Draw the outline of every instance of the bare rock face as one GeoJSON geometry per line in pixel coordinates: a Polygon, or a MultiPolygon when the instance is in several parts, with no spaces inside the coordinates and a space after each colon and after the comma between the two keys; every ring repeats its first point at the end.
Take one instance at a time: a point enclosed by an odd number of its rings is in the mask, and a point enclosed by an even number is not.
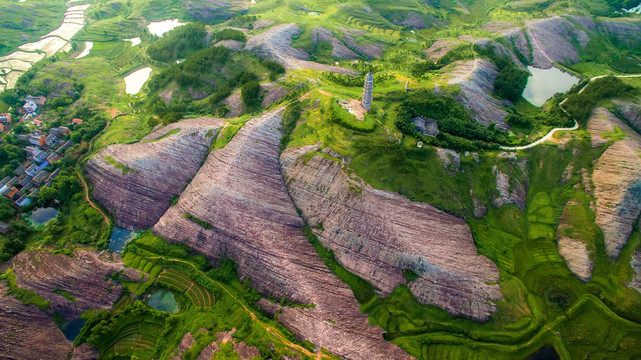
{"type": "Polygon", "coordinates": [[[531,61],[533,66],[546,69],[552,67],[556,63],[575,63],[579,61],[579,54],[590,41],[590,34],[597,35],[610,35],[630,44],[637,39],[641,32],[641,23],[636,19],[627,19],[607,20],[596,22],[593,18],[580,16],[556,16],[554,17],[527,21],[524,28],[516,28],[504,35],[522,55],[531,61]]]}
{"type": "Polygon", "coordinates": [[[51,303],[51,311],[59,313],[67,318],[76,318],[89,309],[109,309],[122,293],[122,285],[112,280],[109,276],[122,270],[125,266],[119,259],[111,260],[112,253],[108,252],[99,253],[81,250],[75,253],[73,258],[65,255],[46,252],[30,252],[20,253],[11,260],[11,266],[15,272],[17,285],[21,288],[33,291],[51,303]],[[68,298],[70,296],[74,297],[75,301],[68,298]]]}
{"type": "Polygon", "coordinates": [[[458,84],[460,87],[460,94],[457,98],[470,112],[473,119],[483,125],[487,126],[492,123],[496,123],[497,127],[506,130],[510,128],[505,121],[508,113],[504,110],[505,104],[492,96],[494,89],[494,83],[499,71],[495,65],[485,60],[477,59],[464,62],[457,62],[450,74],[452,77],[449,81],[450,84],[458,84]]]}
{"type": "Polygon", "coordinates": [[[358,59],[361,57],[359,55],[349,48],[341,41],[339,39],[335,38],[331,30],[319,26],[311,30],[310,36],[313,43],[315,44],[319,42],[330,42],[332,46],[332,57],[342,59],[358,59]]]}
{"type": "Polygon", "coordinates": [[[292,48],[292,37],[301,33],[302,29],[292,23],[276,25],[263,32],[252,37],[247,40],[244,50],[255,54],[278,62],[288,69],[303,69],[303,68],[322,71],[328,71],[356,75],[355,71],[335,66],[331,66],[318,63],[307,60],[309,56],[305,51],[298,49],[292,48]]]}
{"type": "Polygon", "coordinates": [[[477,254],[470,229],[463,220],[441,211],[428,204],[411,201],[395,193],[375,189],[362,183],[360,179],[352,179],[342,168],[342,159],[308,152],[317,150],[317,146],[313,145],[297,149],[291,148],[284,151],[281,160],[290,195],[322,245],[332,250],[341,264],[379,289],[382,296],[388,296],[396,287],[406,283],[402,270],[411,270],[420,276],[409,284],[410,290],[421,303],[435,305],[457,316],[464,316],[477,320],[488,320],[495,310],[494,302],[502,298],[498,285],[487,285],[498,281],[499,275],[497,268],[490,260],[477,254]]]}
{"type": "Polygon", "coordinates": [[[464,43],[463,41],[453,40],[437,40],[427,49],[423,51],[429,59],[434,62],[438,61],[438,60],[444,56],[450,51],[460,45],[464,43]]]}
{"type": "Polygon", "coordinates": [[[636,251],[631,261],[631,266],[635,274],[631,282],[627,284],[627,286],[635,289],[641,293],[641,251],[636,251]]]}
{"type": "Polygon", "coordinates": [[[458,172],[460,168],[461,156],[459,153],[453,150],[449,149],[440,148],[436,148],[439,160],[443,166],[445,168],[451,172],[458,172]]]}
{"type": "Polygon", "coordinates": [[[72,349],[72,345],[54,323],[53,319],[33,305],[25,306],[11,295],[7,293],[8,289],[3,281],[0,281],[0,338],[0,358],[10,360],[38,359],[49,360],[55,360],[66,359],[72,349]]]}
{"type": "Polygon", "coordinates": [[[617,106],[617,111],[637,132],[641,134],[641,105],[629,102],[615,100],[614,102],[617,106]]]}
{"type": "Polygon", "coordinates": [[[134,230],[146,229],[154,225],[170,205],[173,197],[177,195],[197,172],[217,131],[223,124],[223,120],[208,118],[184,120],[167,126],[149,135],[139,143],[131,144],[111,145],[99,152],[86,163],[85,170],[93,186],[92,196],[113,215],[118,226],[134,230]]]}
{"type": "Polygon", "coordinates": [[[213,46],[220,46],[228,48],[229,50],[236,51],[240,51],[244,48],[244,43],[240,41],[232,40],[223,40],[218,42],[213,46]]]}
{"type": "Polygon", "coordinates": [[[507,205],[515,205],[522,210],[526,209],[528,183],[529,179],[527,169],[527,159],[519,160],[515,153],[510,153],[504,152],[498,156],[510,159],[511,165],[511,173],[505,173],[500,170],[497,165],[493,166],[492,171],[496,178],[496,189],[498,196],[492,200],[492,205],[497,208],[507,205]]]}
{"type": "Polygon", "coordinates": [[[174,242],[182,242],[205,254],[213,261],[227,255],[237,260],[239,275],[244,278],[251,277],[257,290],[263,294],[299,303],[316,304],[313,308],[284,308],[278,320],[302,338],[323,347],[340,356],[355,359],[401,359],[410,357],[397,346],[384,340],[381,329],[368,324],[366,315],[361,313],[350,289],[327,268],[301,230],[304,225],[287,192],[279,164],[281,110],[265,114],[247,123],[223,149],[213,151],[178,201],[158,222],[154,228],[156,234],[174,242]]]}
{"type": "Polygon", "coordinates": [[[639,155],[641,151],[641,136],[636,133],[609,111],[603,108],[598,108],[593,111],[588,123],[588,129],[592,138],[592,144],[596,146],[606,143],[610,140],[608,135],[617,127],[626,134],[626,139],[612,143],[598,161],[593,172],[594,194],[597,199],[596,206],[596,222],[604,232],[606,252],[611,258],[616,259],[627,242],[641,213],[641,159],[639,155]]]}
{"type": "Polygon", "coordinates": [[[573,207],[580,206],[580,204],[574,201],[569,201],[566,205],[560,220],[557,232],[558,241],[557,245],[559,253],[564,260],[570,271],[583,281],[587,282],[591,279],[594,263],[590,258],[591,253],[587,245],[584,240],[577,238],[574,227],[567,223],[573,207]],[[564,236],[564,234],[571,236],[564,236]]]}
{"type": "Polygon", "coordinates": [[[98,359],[99,355],[99,351],[87,343],[84,343],[77,347],[74,347],[72,356],[71,360],[94,360],[98,359]]]}
{"type": "Polygon", "coordinates": [[[383,46],[378,44],[360,41],[358,43],[356,40],[365,33],[360,30],[353,29],[347,28],[341,28],[344,34],[343,41],[345,45],[356,52],[365,56],[370,59],[381,58],[383,51],[383,46]]]}
{"type": "Polygon", "coordinates": [[[392,19],[392,22],[400,26],[411,28],[419,29],[423,29],[427,27],[427,26],[423,18],[418,13],[412,12],[407,12],[399,18],[392,19]]]}
{"type": "Polygon", "coordinates": [[[288,94],[288,90],[284,86],[280,86],[276,83],[263,85],[262,86],[266,91],[264,95],[261,103],[261,107],[265,109],[269,107],[270,105],[286,96],[288,94]]]}
{"type": "Polygon", "coordinates": [[[592,276],[592,269],[594,264],[590,259],[586,243],[567,237],[560,237],[558,240],[558,249],[559,253],[564,260],[570,271],[583,281],[589,281],[592,276]]]}

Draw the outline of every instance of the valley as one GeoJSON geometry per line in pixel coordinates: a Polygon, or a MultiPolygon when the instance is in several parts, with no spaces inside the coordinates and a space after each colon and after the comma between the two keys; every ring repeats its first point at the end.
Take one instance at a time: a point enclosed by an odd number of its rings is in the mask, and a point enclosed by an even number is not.
{"type": "Polygon", "coordinates": [[[21,31],[13,21],[1,23],[0,70],[0,330],[0,357],[62,359],[633,359],[641,357],[641,26],[636,1],[593,0],[574,2],[444,0],[438,1],[231,0],[79,0],[42,4],[37,0],[0,5],[24,18],[21,31]]]}

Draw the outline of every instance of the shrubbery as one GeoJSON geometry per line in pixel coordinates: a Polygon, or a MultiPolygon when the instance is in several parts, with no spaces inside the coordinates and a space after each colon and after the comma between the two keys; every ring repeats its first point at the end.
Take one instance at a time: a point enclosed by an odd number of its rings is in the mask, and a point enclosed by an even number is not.
{"type": "Polygon", "coordinates": [[[233,40],[242,42],[246,42],[246,35],[242,32],[238,30],[232,29],[224,29],[213,34],[212,43],[216,43],[220,41],[229,40],[233,40]]]}
{"type": "Polygon", "coordinates": [[[626,94],[631,94],[635,89],[633,86],[626,84],[616,77],[611,76],[602,78],[590,82],[582,93],[573,93],[568,96],[567,100],[562,106],[570,115],[573,118],[581,124],[585,124],[592,110],[601,100],[619,97],[626,94]]]}
{"type": "Polygon", "coordinates": [[[164,35],[162,38],[150,44],[146,54],[152,59],[165,62],[172,62],[176,60],[185,58],[196,51],[205,47],[204,40],[207,34],[204,25],[199,23],[192,23],[178,27],[164,35]]]}

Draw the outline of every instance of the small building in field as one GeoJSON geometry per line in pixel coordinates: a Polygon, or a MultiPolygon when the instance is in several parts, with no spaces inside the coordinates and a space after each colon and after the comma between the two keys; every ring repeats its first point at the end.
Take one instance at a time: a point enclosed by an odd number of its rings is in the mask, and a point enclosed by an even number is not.
{"type": "Polygon", "coordinates": [[[12,118],[11,114],[7,113],[0,113],[0,123],[3,124],[7,125],[11,123],[12,122],[12,118]]]}
{"type": "Polygon", "coordinates": [[[430,136],[434,137],[438,135],[439,131],[437,121],[433,119],[429,119],[422,117],[417,117],[412,120],[413,124],[416,131],[426,136],[430,136]]]}
{"type": "Polygon", "coordinates": [[[72,124],[81,125],[83,122],[83,120],[78,118],[75,118],[71,120],[72,124]]]}

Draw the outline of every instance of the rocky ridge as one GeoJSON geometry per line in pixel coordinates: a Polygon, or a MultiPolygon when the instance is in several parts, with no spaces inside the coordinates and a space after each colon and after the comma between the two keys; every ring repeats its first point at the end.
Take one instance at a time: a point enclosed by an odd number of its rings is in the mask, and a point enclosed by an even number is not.
{"type": "Polygon", "coordinates": [[[117,273],[124,269],[124,265],[117,257],[113,260],[109,257],[114,255],[108,252],[101,253],[83,250],[79,250],[71,257],[61,254],[54,254],[47,252],[23,252],[13,258],[10,265],[14,270],[17,285],[21,288],[33,291],[51,303],[50,308],[51,312],[56,312],[67,318],[76,318],[89,309],[110,309],[112,305],[120,296],[122,292],[122,285],[109,278],[112,274],[117,273]],[[68,297],[73,297],[74,301],[68,297]]]}
{"type": "Polygon", "coordinates": [[[590,259],[591,253],[588,249],[588,247],[584,240],[561,235],[562,232],[565,233],[574,228],[566,222],[572,207],[581,206],[578,202],[569,201],[566,205],[562,214],[557,231],[557,245],[559,253],[572,273],[576,275],[581,280],[586,282],[591,279],[594,262],[590,259]]]}
{"type": "Polygon", "coordinates": [[[495,65],[488,61],[480,59],[456,62],[449,75],[453,77],[449,80],[449,84],[455,85],[459,85],[461,94],[456,96],[457,100],[463,104],[470,112],[471,117],[480,124],[487,126],[492,123],[496,123],[497,127],[506,130],[510,128],[505,121],[507,113],[504,109],[506,107],[505,103],[493,97],[494,87],[494,82],[498,75],[499,70],[495,65]]]}
{"type": "Polygon", "coordinates": [[[641,136],[635,132],[608,110],[603,108],[597,108],[593,112],[588,122],[588,130],[591,136],[593,146],[599,146],[610,142],[613,131],[617,126],[625,135],[625,139],[613,142],[606,150],[598,161],[593,172],[594,194],[596,198],[596,222],[604,232],[606,252],[611,258],[616,259],[627,242],[641,213],[641,136]]]}
{"type": "Polygon", "coordinates": [[[470,229],[463,220],[439,210],[428,204],[411,201],[393,192],[378,190],[363,184],[359,178],[351,178],[343,168],[341,159],[336,154],[320,153],[316,145],[284,150],[281,160],[289,193],[314,233],[323,245],[333,251],[338,261],[349,270],[378,288],[381,296],[387,296],[398,286],[406,283],[402,270],[410,270],[420,276],[408,284],[413,295],[422,303],[438,306],[457,316],[465,316],[479,321],[488,320],[495,310],[494,302],[502,298],[497,284],[499,277],[498,269],[490,260],[477,254],[470,229]]]}
{"type": "Polygon", "coordinates": [[[93,186],[92,196],[103,205],[114,217],[117,225],[132,230],[142,230],[154,225],[170,205],[173,197],[178,195],[196,173],[205,157],[218,129],[223,126],[223,120],[210,118],[184,120],[167,126],[147,136],[140,143],[112,145],[102,150],[88,161],[85,166],[87,176],[93,186]]]}
{"type": "Polygon", "coordinates": [[[332,57],[343,59],[360,59],[359,55],[349,48],[341,41],[335,37],[331,30],[325,28],[321,26],[319,26],[311,30],[310,37],[313,43],[316,44],[319,42],[327,42],[331,43],[332,47],[332,57]]]}
{"type": "Polygon", "coordinates": [[[55,324],[53,319],[33,305],[24,305],[12,295],[7,293],[8,289],[4,281],[0,281],[0,328],[0,358],[8,360],[19,360],[30,359],[53,360],[65,359],[72,350],[72,344],[66,340],[65,336],[55,324]]]}
{"type": "Polygon", "coordinates": [[[279,164],[281,109],[263,115],[248,122],[223,149],[213,151],[175,205],[169,208],[153,229],[154,233],[173,242],[182,242],[208,256],[213,262],[225,255],[237,260],[239,274],[242,278],[251,277],[252,283],[260,293],[278,298],[285,298],[293,302],[317,305],[312,308],[286,307],[278,317],[279,321],[302,338],[323,347],[340,356],[355,359],[401,359],[410,357],[395,345],[384,340],[381,329],[368,324],[366,315],[361,313],[350,289],[327,268],[302,232],[304,223],[298,214],[287,192],[279,164]]]}
{"type": "Polygon", "coordinates": [[[356,75],[355,71],[336,66],[326,65],[306,60],[310,57],[305,51],[298,49],[292,48],[292,37],[301,33],[302,29],[293,23],[276,25],[259,34],[252,37],[247,40],[244,50],[255,54],[278,62],[288,69],[309,69],[321,71],[328,71],[347,74],[356,75]]]}

